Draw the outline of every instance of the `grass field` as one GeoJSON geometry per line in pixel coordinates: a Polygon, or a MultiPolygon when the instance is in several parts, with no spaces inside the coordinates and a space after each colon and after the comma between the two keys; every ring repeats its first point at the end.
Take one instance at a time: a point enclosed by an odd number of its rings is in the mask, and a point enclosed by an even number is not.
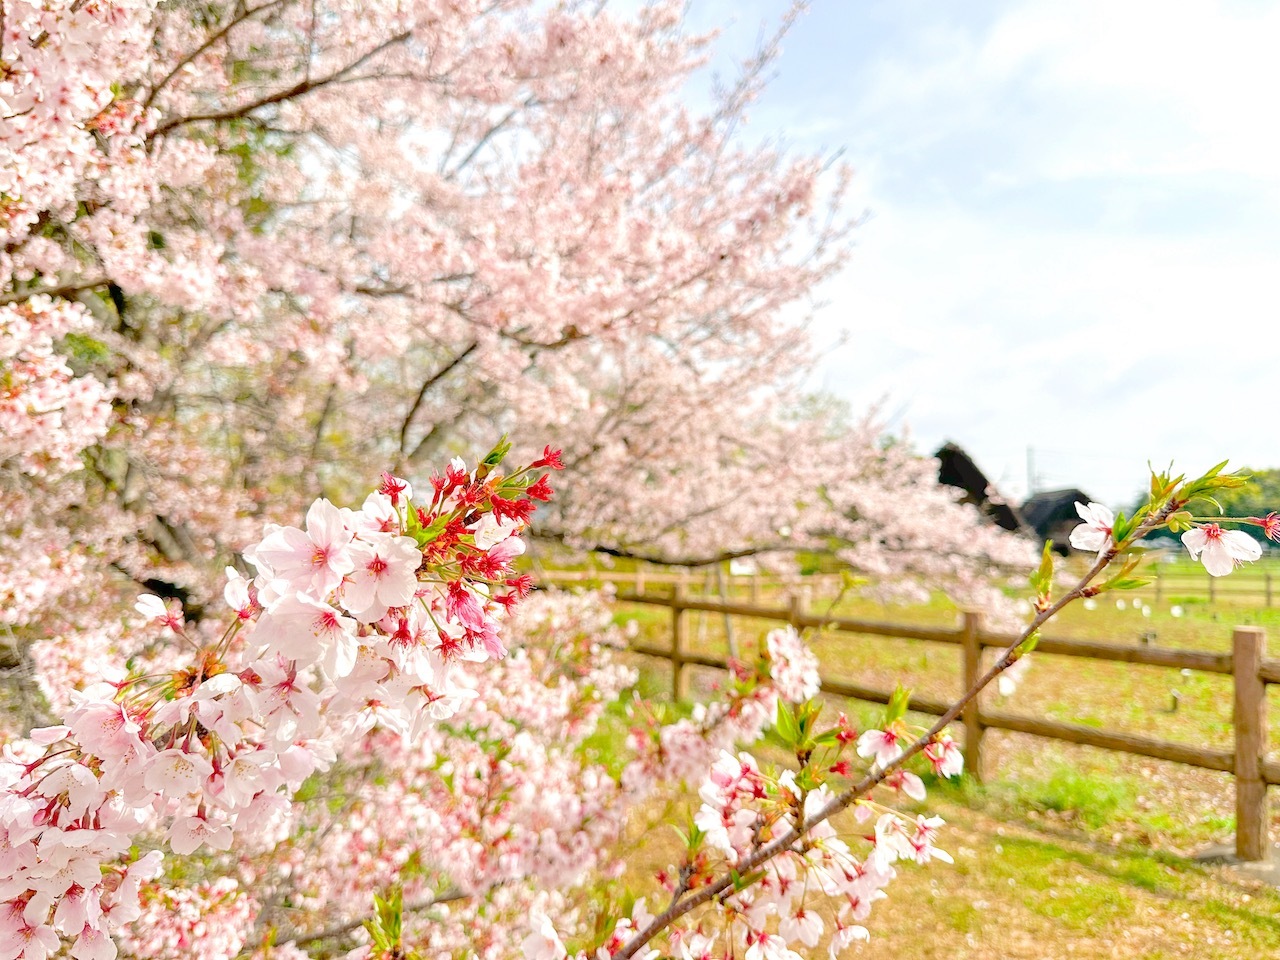
{"type": "MultiPolygon", "coordinates": [[[[1102,792],[1128,798],[1115,804],[1096,826],[1169,851],[1188,853],[1230,838],[1234,829],[1231,778],[1225,774],[997,731],[989,731],[987,767],[993,790],[1015,783],[1026,790],[1049,781],[1058,770],[1069,769],[1107,785],[1102,792]]],[[[1232,749],[1232,691],[1229,677],[1163,668],[1036,654],[1024,680],[1010,698],[990,694],[984,702],[1005,711],[1228,750],[1232,749]]],[[[1158,646],[1220,651],[1230,650],[1231,627],[1240,622],[1271,627],[1280,638],[1280,610],[1224,611],[1190,603],[1175,617],[1168,607],[1152,608],[1147,617],[1126,598],[1124,610],[1106,602],[1089,611],[1080,606],[1068,610],[1053,627],[1053,634],[1131,644],[1145,641],[1158,646]]],[[[944,701],[960,694],[959,648],[919,641],[828,633],[813,641],[825,675],[890,690],[899,681],[916,692],[944,701]]],[[[920,607],[889,607],[862,600],[846,600],[838,611],[844,615],[919,624],[952,625],[958,613],[942,599],[920,607]]],[[[655,645],[669,645],[670,613],[664,608],[620,604],[618,621],[635,620],[644,638],[655,645]]],[[[688,639],[693,650],[724,653],[723,618],[718,615],[689,613],[688,639]]],[[[777,624],[735,617],[734,630],[744,648],[777,624]]],[[[863,723],[874,722],[880,707],[852,702],[843,706],[863,723]]],[[[1280,742],[1280,705],[1272,694],[1272,744],[1280,742]]],[[[664,677],[670,674],[664,663],[646,658],[646,669],[664,677]]],[[[713,684],[716,671],[696,670],[697,683],[713,684]]]]}
{"type": "MultiPolygon", "coordinates": [[[[1273,888],[1237,871],[1202,866],[1191,858],[1211,845],[1231,842],[1234,830],[1232,779],[1226,774],[990,730],[986,783],[936,784],[928,805],[948,819],[957,864],[907,869],[871,925],[876,938],[860,957],[1251,957],[1280,955],[1280,897],[1273,888]]],[[[989,701],[1001,710],[1231,750],[1231,685],[1228,677],[1036,654],[1030,671],[1012,696],[989,701]]],[[[1078,604],[1052,626],[1053,635],[1226,652],[1235,624],[1258,624],[1273,631],[1280,652],[1280,610],[1210,604],[1176,594],[1156,604],[1151,597],[1127,597],[1121,610],[1112,599],[1087,610],[1078,604]]],[[[959,649],[916,641],[830,633],[814,640],[825,675],[890,689],[897,681],[938,699],[953,699],[959,692],[959,649]]],[[[844,600],[837,611],[845,616],[905,623],[953,625],[958,611],[941,599],[920,607],[888,607],[865,600],[844,600]]],[[[654,645],[669,646],[670,611],[660,607],[619,604],[617,622],[635,621],[641,637],[654,645]]],[[[721,615],[688,613],[688,637],[692,649],[723,654],[726,635],[721,615]]],[[[645,692],[661,697],[669,691],[669,667],[660,660],[636,656],[645,692]]],[[[776,623],[734,618],[734,632],[745,650],[776,623]]],[[[838,705],[864,725],[876,723],[881,707],[849,701],[838,705]]],[[[694,688],[710,689],[717,671],[694,669],[694,688]]],[[[1271,699],[1272,744],[1280,742],[1280,704],[1271,699]]]]}
{"type": "MultiPolygon", "coordinates": [[[[943,960],[949,958],[1028,960],[1201,957],[1243,960],[1280,955],[1280,894],[1266,883],[1130,844],[1100,841],[1062,827],[1022,823],[935,788],[926,805],[946,820],[943,846],[955,857],[955,864],[904,865],[869,919],[871,942],[848,950],[844,956],[872,960],[943,960]]],[[[633,823],[632,834],[621,839],[630,868],[624,881],[638,892],[650,892],[651,871],[671,863],[679,851],[673,834],[658,824],[672,812],[664,807],[647,823],[633,823]]],[[[825,958],[825,940],[811,955],[825,958]]]]}

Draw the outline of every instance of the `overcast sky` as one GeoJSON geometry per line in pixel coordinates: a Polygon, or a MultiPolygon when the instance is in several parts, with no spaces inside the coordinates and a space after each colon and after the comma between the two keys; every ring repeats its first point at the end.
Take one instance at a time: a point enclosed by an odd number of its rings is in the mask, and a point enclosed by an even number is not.
{"type": "MultiPolygon", "coordinates": [[[[1126,503],[1143,484],[1146,460],[1197,470],[1230,456],[1237,465],[1280,466],[1278,339],[1280,289],[1280,3],[1092,0],[817,0],[786,41],[777,78],[752,116],[751,136],[784,136],[799,149],[843,147],[856,172],[853,209],[867,211],[850,268],[826,289],[818,329],[826,339],[845,329],[850,339],[824,362],[820,383],[864,410],[878,401],[925,453],[947,438],[965,446],[1007,496],[1021,496],[1027,488],[1027,449],[1032,447],[1039,487],[1078,486],[1107,503],[1126,503]]],[[[741,55],[751,49],[763,21],[776,20],[787,5],[781,0],[691,0],[695,26],[732,21],[720,49],[741,55]]]]}

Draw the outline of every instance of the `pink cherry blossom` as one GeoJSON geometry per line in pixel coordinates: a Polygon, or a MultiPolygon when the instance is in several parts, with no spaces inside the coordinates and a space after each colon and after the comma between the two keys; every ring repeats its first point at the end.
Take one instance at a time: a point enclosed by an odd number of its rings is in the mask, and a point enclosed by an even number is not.
{"type": "Polygon", "coordinates": [[[194,815],[176,819],[169,830],[169,844],[174,853],[181,855],[191,854],[205,845],[212,850],[228,850],[234,838],[229,824],[212,821],[207,816],[194,815]]]}
{"type": "Polygon", "coordinates": [[[936,774],[940,776],[951,777],[958,776],[963,770],[964,759],[962,751],[950,735],[944,734],[924,747],[924,755],[931,764],[936,774]]]}
{"type": "Polygon", "coordinates": [[[352,544],[350,552],[354,568],[342,591],[342,605],[363,624],[381,619],[389,608],[404,606],[412,601],[417,588],[417,569],[422,557],[413,540],[406,537],[387,535],[367,535],[367,539],[359,540],[352,544]]]}
{"type": "Polygon", "coordinates": [[[521,947],[525,960],[564,960],[567,954],[549,918],[543,914],[535,913],[529,920],[531,931],[522,942],[521,947]]]}
{"type": "Polygon", "coordinates": [[[864,926],[855,925],[838,925],[832,936],[829,947],[829,955],[831,960],[835,960],[850,946],[855,943],[867,941],[870,937],[869,932],[864,926]]]}
{"type": "Polygon", "coordinates": [[[1228,575],[1240,564],[1258,560],[1262,554],[1261,547],[1255,539],[1242,531],[1224,530],[1216,523],[1208,523],[1184,532],[1181,538],[1193,560],[1200,560],[1209,574],[1218,577],[1228,575]]]}
{"type": "Polygon", "coordinates": [[[771,673],[783,699],[793,703],[804,703],[817,695],[820,689],[820,681],[817,658],[801,641],[795,629],[789,626],[769,632],[766,638],[766,646],[772,662],[771,673]]]}
{"type": "Polygon", "coordinates": [[[1077,502],[1075,506],[1077,512],[1084,522],[1073,529],[1069,539],[1071,546],[1078,550],[1097,552],[1104,550],[1111,542],[1112,529],[1115,519],[1111,510],[1105,506],[1097,503],[1082,504],[1077,502]]]}
{"type": "Polygon", "coordinates": [[[156,754],[147,766],[144,782],[147,787],[165,796],[176,798],[201,793],[205,783],[212,773],[212,766],[202,755],[177,748],[172,748],[156,754]]]}
{"type": "Polygon", "coordinates": [[[358,643],[355,633],[356,621],[341,614],[337,609],[306,594],[295,592],[279,598],[258,619],[250,636],[266,655],[278,655],[307,664],[325,661],[331,665],[331,673],[341,675],[352,668],[358,643]]]}
{"type": "Polygon", "coordinates": [[[287,580],[295,589],[312,591],[318,595],[324,596],[337,587],[345,575],[353,571],[355,560],[350,548],[354,534],[347,529],[340,511],[326,499],[318,499],[308,508],[305,532],[293,527],[276,527],[246,557],[270,577],[287,580]]]}
{"type": "Polygon", "coordinates": [[[857,743],[857,752],[860,757],[874,758],[876,763],[883,767],[894,761],[902,752],[902,735],[898,730],[891,728],[884,730],[867,730],[859,736],[857,743]]]}

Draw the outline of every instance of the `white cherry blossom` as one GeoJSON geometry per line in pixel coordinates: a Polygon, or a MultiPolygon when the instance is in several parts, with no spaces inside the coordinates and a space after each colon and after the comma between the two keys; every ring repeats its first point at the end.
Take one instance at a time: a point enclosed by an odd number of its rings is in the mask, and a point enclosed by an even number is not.
{"type": "Polygon", "coordinates": [[[1262,554],[1261,546],[1255,539],[1242,531],[1222,529],[1217,523],[1208,523],[1186,531],[1181,538],[1193,560],[1200,560],[1209,574],[1216,577],[1228,575],[1240,564],[1258,560],[1262,554]]]}
{"type": "Polygon", "coordinates": [[[1073,529],[1070,534],[1069,541],[1071,546],[1079,550],[1099,553],[1110,545],[1113,525],[1115,521],[1113,512],[1104,505],[1092,502],[1086,505],[1076,502],[1075,509],[1084,522],[1073,529]]]}

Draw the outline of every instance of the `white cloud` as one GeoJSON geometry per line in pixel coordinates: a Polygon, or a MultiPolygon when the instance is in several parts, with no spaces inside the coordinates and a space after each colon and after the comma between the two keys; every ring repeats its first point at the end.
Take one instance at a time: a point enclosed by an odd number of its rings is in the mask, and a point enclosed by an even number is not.
{"type": "Polygon", "coordinates": [[[880,5],[818,3],[788,42],[780,79],[753,124],[756,135],[785,134],[806,145],[848,144],[847,157],[859,171],[854,207],[872,210],[849,269],[826,288],[822,328],[848,327],[853,337],[823,365],[827,384],[863,406],[888,395],[888,409],[902,409],[923,446],[948,437],[968,446],[992,475],[1021,479],[1027,444],[1051,451],[1053,480],[1079,484],[1102,498],[1125,499],[1139,486],[1145,461],[1174,458],[1191,470],[1231,455],[1259,466],[1280,465],[1280,447],[1268,422],[1278,404],[1270,354],[1280,310],[1275,279],[1280,253],[1280,129],[1273,97],[1280,86],[1280,6],[1241,3],[1021,2],[1001,7],[897,1],[880,5]]]}

